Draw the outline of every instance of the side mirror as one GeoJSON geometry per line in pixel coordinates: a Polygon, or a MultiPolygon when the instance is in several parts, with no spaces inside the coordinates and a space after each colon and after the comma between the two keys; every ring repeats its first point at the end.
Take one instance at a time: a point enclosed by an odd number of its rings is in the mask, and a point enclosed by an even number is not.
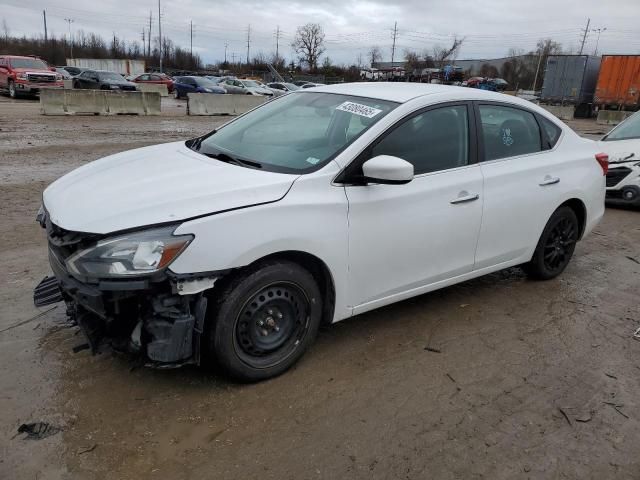
{"type": "Polygon", "coordinates": [[[409,183],[414,177],[414,168],[412,164],[398,157],[386,155],[380,155],[366,161],[362,166],[363,170],[364,180],[371,183],[386,184],[391,184],[396,185],[409,183]]]}

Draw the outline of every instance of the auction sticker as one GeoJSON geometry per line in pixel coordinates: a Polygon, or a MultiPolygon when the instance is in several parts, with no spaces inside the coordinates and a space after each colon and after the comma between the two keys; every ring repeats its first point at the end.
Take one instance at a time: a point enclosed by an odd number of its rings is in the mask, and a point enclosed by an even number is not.
{"type": "Polygon", "coordinates": [[[337,110],[348,112],[357,115],[369,118],[372,118],[382,112],[382,110],[376,108],[361,104],[347,101],[336,107],[336,111],[337,110]]]}

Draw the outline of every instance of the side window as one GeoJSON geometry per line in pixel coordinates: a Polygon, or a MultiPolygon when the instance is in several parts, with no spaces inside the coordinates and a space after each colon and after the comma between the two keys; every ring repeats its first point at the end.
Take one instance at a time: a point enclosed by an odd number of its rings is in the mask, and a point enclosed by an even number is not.
{"type": "Polygon", "coordinates": [[[542,147],[540,129],[533,113],[521,109],[504,106],[488,105],[479,105],[485,153],[485,160],[492,160],[528,154],[541,151],[542,147]]]}
{"type": "Polygon", "coordinates": [[[546,142],[545,149],[552,149],[556,144],[562,132],[561,128],[551,121],[542,116],[538,116],[540,123],[546,134],[546,142]]]}
{"type": "Polygon", "coordinates": [[[469,127],[467,107],[463,105],[443,107],[427,111],[411,118],[393,130],[372,148],[372,157],[380,155],[390,155],[399,157],[413,164],[415,175],[419,174],[443,170],[463,166],[469,164],[469,127]]]}

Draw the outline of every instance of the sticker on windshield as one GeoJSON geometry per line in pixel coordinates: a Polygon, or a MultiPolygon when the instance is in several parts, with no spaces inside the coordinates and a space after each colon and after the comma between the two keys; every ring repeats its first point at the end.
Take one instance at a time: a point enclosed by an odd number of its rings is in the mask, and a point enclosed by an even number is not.
{"type": "Polygon", "coordinates": [[[313,157],[309,157],[305,160],[309,163],[313,165],[315,165],[320,162],[320,159],[313,157]]]}
{"type": "Polygon", "coordinates": [[[382,110],[376,108],[361,104],[347,101],[336,107],[336,111],[337,110],[348,112],[357,115],[369,118],[372,118],[382,112],[382,110]]]}

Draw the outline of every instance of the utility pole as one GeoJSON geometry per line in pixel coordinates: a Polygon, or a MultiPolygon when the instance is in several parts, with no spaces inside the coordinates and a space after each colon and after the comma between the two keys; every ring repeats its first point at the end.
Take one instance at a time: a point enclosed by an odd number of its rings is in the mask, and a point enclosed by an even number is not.
{"type": "Polygon", "coordinates": [[[276,39],[276,62],[279,58],[279,41],[281,36],[281,32],[279,26],[278,24],[275,35],[276,39]]]}
{"type": "Polygon", "coordinates": [[[146,40],[145,33],[145,29],[143,26],[142,33],[142,44],[143,54],[146,48],[146,40]]]}
{"type": "Polygon", "coordinates": [[[235,64],[236,53],[234,52],[233,51],[231,55],[232,59],[232,64],[235,64]]]}
{"type": "Polygon", "coordinates": [[[602,32],[607,30],[607,28],[605,27],[603,28],[596,28],[592,29],[593,32],[597,32],[597,39],[595,48],[594,52],[594,56],[598,55],[597,54],[599,42],[599,39],[602,32]]]}
{"type": "Polygon", "coordinates": [[[192,59],[193,57],[193,23],[191,19],[190,24],[190,55],[192,59]]]}
{"type": "Polygon", "coordinates": [[[249,23],[247,31],[247,65],[249,64],[250,50],[250,40],[251,30],[251,26],[249,23]]]}
{"type": "Polygon", "coordinates": [[[46,14],[46,10],[43,10],[44,29],[44,39],[46,44],[47,42],[48,37],[47,30],[47,25],[46,14]]]}
{"type": "Polygon", "coordinates": [[[159,68],[161,74],[163,71],[163,53],[162,44],[161,23],[161,0],[158,0],[158,19],[159,41],[159,68]]]}
{"type": "Polygon", "coordinates": [[[588,32],[589,32],[590,20],[590,18],[588,18],[587,24],[585,29],[584,30],[583,38],[582,39],[581,46],[580,50],[579,55],[582,55],[583,53],[584,46],[588,32]]]}
{"type": "Polygon", "coordinates": [[[148,37],[148,44],[147,57],[151,57],[151,46],[152,26],[152,11],[150,10],[149,24],[148,37]]]}
{"type": "Polygon", "coordinates": [[[531,89],[532,90],[535,92],[536,88],[537,80],[540,68],[542,59],[542,50],[539,55],[539,57],[536,72],[534,78],[533,85],[531,89]]]}
{"type": "Polygon", "coordinates": [[[73,58],[73,44],[71,36],[71,25],[74,21],[74,20],[70,18],[66,18],[64,19],[68,24],[68,38],[70,46],[70,58],[73,58]]]}
{"type": "Polygon", "coordinates": [[[225,43],[224,48],[224,62],[226,66],[227,60],[227,53],[228,43],[225,43]]]}
{"type": "Polygon", "coordinates": [[[393,41],[391,59],[392,66],[393,68],[393,64],[395,55],[396,44],[397,32],[397,21],[396,21],[394,26],[393,35],[393,41]]]}

